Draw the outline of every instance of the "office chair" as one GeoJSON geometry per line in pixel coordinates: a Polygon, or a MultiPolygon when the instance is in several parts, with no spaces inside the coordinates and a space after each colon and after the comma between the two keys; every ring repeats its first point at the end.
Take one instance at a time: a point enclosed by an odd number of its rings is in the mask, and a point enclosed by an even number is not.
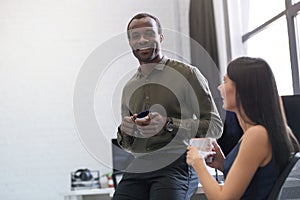
{"type": "Polygon", "coordinates": [[[282,186],[283,186],[286,180],[293,168],[296,164],[298,161],[300,157],[300,152],[297,152],[289,162],[282,172],[281,173],[277,179],[268,197],[268,200],[275,200],[279,197],[282,190],[282,186]]]}
{"type": "Polygon", "coordinates": [[[298,142],[300,142],[300,125],[299,121],[300,113],[300,95],[292,95],[288,96],[281,96],[285,112],[288,125],[289,125],[297,139],[298,139],[298,142]]]}

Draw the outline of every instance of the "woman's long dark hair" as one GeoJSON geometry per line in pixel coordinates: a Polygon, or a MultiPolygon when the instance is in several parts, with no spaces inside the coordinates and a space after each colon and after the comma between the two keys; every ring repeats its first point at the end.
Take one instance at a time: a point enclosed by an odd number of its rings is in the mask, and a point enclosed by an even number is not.
{"type": "Polygon", "coordinates": [[[227,70],[228,77],[236,83],[236,100],[239,113],[243,120],[251,120],[251,123],[264,126],[268,133],[269,139],[271,143],[273,155],[280,170],[284,168],[288,161],[292,152],[299,151],[297,141],[291,141],[295,138],[288,127],[285,118],[283,109],[277,88],[274,76],[270,67],[265,60],[258,58],[241,57],[229,63],[227,70]],[[240,112],[242,107],[245,116],[240,112]]]}

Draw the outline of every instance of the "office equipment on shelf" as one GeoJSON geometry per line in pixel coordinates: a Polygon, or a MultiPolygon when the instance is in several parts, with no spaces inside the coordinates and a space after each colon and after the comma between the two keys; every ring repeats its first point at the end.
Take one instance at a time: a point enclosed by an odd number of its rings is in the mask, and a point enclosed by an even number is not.
{"type": "Polygon", "coordinates": [[[77,171],[73,172],[71,172],[71,190],[90,189],[101,188],[100,179],[100,172],[96,170],[82,169],[78,169],[77,171]]]}

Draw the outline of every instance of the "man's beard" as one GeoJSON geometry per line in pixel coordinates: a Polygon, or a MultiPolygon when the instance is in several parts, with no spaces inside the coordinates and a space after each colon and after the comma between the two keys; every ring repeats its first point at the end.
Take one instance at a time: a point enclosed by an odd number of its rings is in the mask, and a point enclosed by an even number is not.
{"type": "Polygon", "coordinates": [[[133,53],[136,58],[141,62],[149,63],[156,59],[158,56],[157,49],[152,49],[151,53],[147,54],[149,55],[144,55],[137,50],[133,50],[133,53]]]}

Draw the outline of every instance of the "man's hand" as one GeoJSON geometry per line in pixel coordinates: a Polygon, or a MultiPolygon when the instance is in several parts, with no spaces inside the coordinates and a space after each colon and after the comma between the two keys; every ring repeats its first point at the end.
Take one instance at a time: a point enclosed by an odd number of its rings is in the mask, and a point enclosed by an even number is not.
{"type": "Polygon", "coordinates": [[[127,116],[123,118],[121,125],[121,132],[131,136],[133,136],[134,130],[136,129],[136,125],[134,121],[134,118],[136,115],[132,116],[127,116]]]}
{"type": "Polygon", "coordinates": [[[161,133],[164,132],[164,129],[167,119],[168,118],[161,115],[157,112],[150,112],[146,117],[140,118],[136,118],[135,121],[137,128],[142,136],[143,137],[147,138],[161,133]]]}

